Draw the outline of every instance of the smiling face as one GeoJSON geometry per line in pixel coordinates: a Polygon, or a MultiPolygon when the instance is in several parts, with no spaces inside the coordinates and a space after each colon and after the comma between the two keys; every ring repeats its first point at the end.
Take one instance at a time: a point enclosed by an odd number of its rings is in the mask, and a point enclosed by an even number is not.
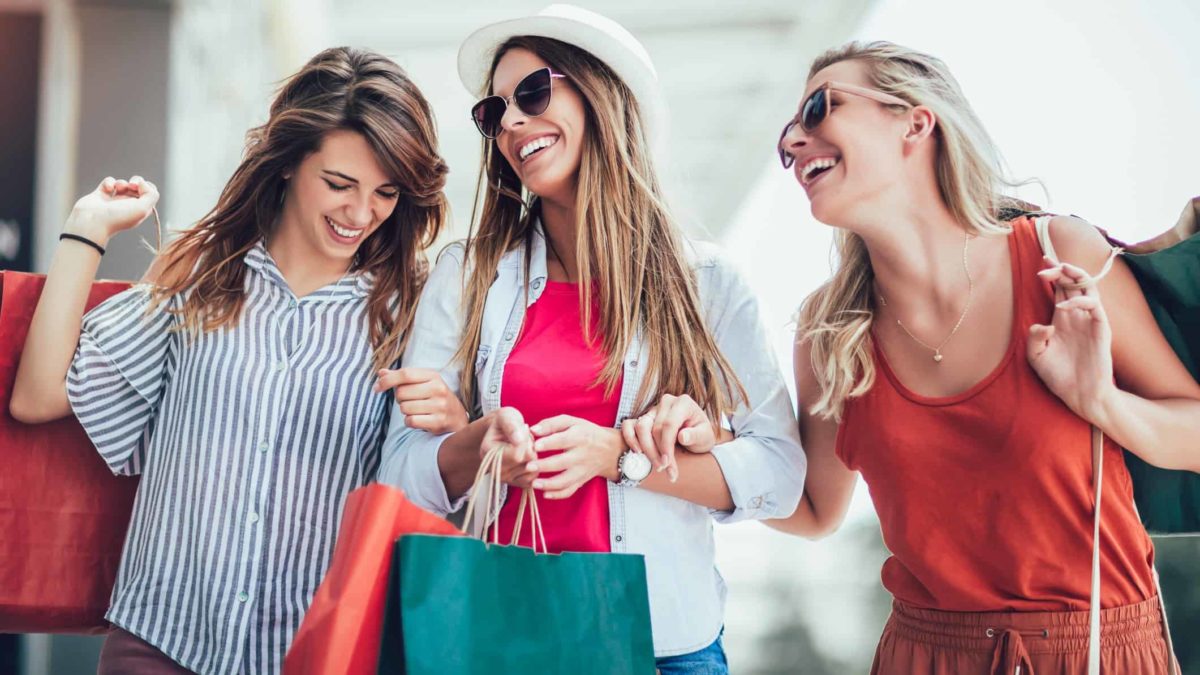
{"type": "Polygon", "coordinates": [[[318,150],[308,155],[287,178],[288,184],[279,234],[301,244],[302,248],[317,257],[349,267],[362,244],[391,216],[399,197],[399,189],[395,182],[384,172],[367,140],[358,132],[342,129],[326,133],[318,150]]]}
{"type": "MultiPolygon", "coordinates": [[[[868,98],[832,89],[826,92],[830,109],[826,117],[810,132],[804,131],[799,124],[794,124],[781,141],[781,147],[796,158],[792,169],[796,178],[808,195],[814,217],[824,223],[838,225],[854,218],[854,213],[878,201],[881,195],[903,184],[906,167],[906,133],[908,129],[908,117],[897,113],[889,107],[868,98]]],[[[861,61],[847,60],[835,63],[821,70],[810,79],[800,106],[826,82],[837,82],[873,89],[865,66],[861,61]]]]}
{"type": "MultiPolygon", "coordinates": [[[[553,79],[551,100],[544,113],[536,117],[527,116],[516,104],[510,104],[503,117],[501,129],[494,142],[502,155],[526,188],[539,197],[565,205],[573,204],[586,130],[586,116],[584,102],[577,89],[565,77],[553,79]]],[[[538,69],[550,67],[547,62],[532,52],[522,48],[513,48],[506,52],[498,62],[493,77],[493,94],[509,98],[521,80],[538,69]]]]}

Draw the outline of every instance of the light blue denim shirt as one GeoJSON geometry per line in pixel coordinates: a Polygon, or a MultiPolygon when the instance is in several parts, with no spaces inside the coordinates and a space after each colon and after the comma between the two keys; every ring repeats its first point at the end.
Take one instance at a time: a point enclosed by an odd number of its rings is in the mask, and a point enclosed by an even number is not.
{"type": "MultiPolygon", "coordinates": [[[[713,448],[713,454],[724,474],[736,508],[731,512],[721,512],[648,490],[608,484],[612,552],[643,554],[646,564],[655,652],[658,657],[689,653],[704,648],[716,639],[723,623],[725,585],[716,568],[712,523],[785,517],[796,510],[807,468],[790,399],[761,319],[758,302],[733,267],[716,256],[714,246],[688,242],[706,324],[747,391],[750,405],[741,405],[728,420],[736,438],[713,448]]],[[[475,374],[483,414],[499,409],[505,363],[519,335],[527,307],[539,298],[547,280],[545,239],[539,227],[533,238],[527,303],[524,246],[503,256],[486,300],[475,374]]],[[[463,247],[458,243],[444,251],[431,274],[417,310],[403,361],[404,366],[438,369],[451,389],[459,391],[461,367],[452,360],[462,332],[463,247]]],[[[403,414],[394,409],[382,451],[379,481],[402,488],[415,503],[442,516],[459,508],[463,500],[450,501],[437,465],[438,449],[446,437],[406,427],[403,414]]],[[[634,339],[627,352],[616,425],[634,414],[648,353],[641,339],[634,339]]]]}

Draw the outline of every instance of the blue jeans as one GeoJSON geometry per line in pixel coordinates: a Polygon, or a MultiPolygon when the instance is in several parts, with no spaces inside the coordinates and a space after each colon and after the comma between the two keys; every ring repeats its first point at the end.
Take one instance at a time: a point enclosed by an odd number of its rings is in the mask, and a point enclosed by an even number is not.
{"type": "Polygon", "coordinates": [[[729,669],[722,643],[722,639],[719,635],[716,640],[706,648],[692,653],[660,658],[656,659],[656,667],[661,675],[729,675],[729,669]]]}

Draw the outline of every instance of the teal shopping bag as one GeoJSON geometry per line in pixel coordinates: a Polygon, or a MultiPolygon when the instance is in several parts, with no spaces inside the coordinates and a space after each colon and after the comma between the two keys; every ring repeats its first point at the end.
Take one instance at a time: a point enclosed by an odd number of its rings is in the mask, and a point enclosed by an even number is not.
{"type": "MultiPolygon", "coordinates": [[[[572,675],[653,674],[655,670],[644,558],[639,555],[599,553],[543,554],[526,548],[488,544],[473,538],[406,535],[395,542],[378,672],[382,675],[546,675],[568,673],[572,675]]],[[[521,515],[528,509],[537,542],[540,524],[532,491],[522,494],[521,515]]],[[[493,476],[477,476],[473,499],[495,484],[493,476]]],[[[498,513],[499,502],[485,493],[481,499],[498,513]]],[[[490,464],[485,460],[481,475],[490,464]]]]}
{"type": "MultiPolygon", "coordinates": [[[[1161,250],[1142,254],[1127,254],[1123,257],[1137,280],[1163,335],[1195,379],[1200,380],[1200,234],[1190,233],[1186,239],[1161,250]]],[[[1200,473],[1170,470],[1152,466],[1127,451],[1125,461],[1132,480],[1138,512],[1147,530],[1153,534],[1200,534],[1200,473]]]]}

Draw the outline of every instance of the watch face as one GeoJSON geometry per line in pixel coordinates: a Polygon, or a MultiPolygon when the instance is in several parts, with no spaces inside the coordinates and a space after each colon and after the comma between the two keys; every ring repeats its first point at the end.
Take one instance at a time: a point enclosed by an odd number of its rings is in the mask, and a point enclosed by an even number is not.
{"type": "Polygon", "coordinates": [[[645,479],[650,474],[652,466],[650,460],[645,454],[639,452],[631,451],[624,456],[624,460],[622,466],[622,472],[626,478],[636,481],[640,481],[645,479]]]}

